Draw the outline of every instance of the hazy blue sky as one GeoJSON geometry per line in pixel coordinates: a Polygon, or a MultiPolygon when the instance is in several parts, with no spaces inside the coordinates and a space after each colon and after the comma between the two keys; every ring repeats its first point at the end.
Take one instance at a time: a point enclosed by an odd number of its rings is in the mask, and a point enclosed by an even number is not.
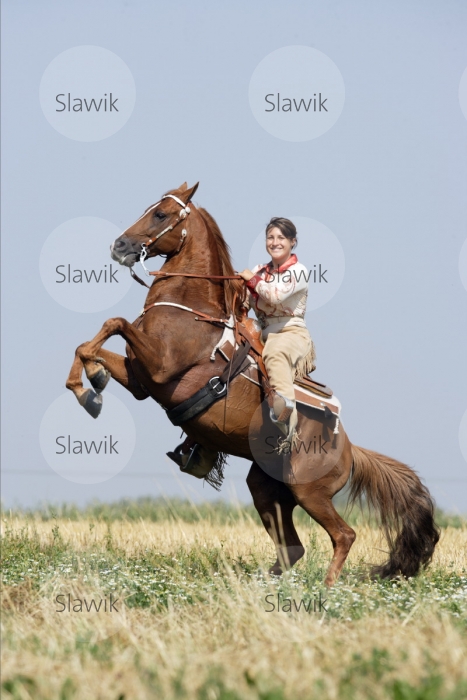
{"type": "MultiPolygon", "coordinates": [[[[79,2],[6,0],[3,5],[3,209],[3,355],[3,502],[30,505],[42,500],[86,502],[90,500],[163,494],[212,498],[218,495],[191,477],[177,475],[178,468],[163,455],[177,444],[180,433],[155,403],[137,402],[113,382],[108,389],[128,406],[136,425],[136,449],[122,473],[101,484],[76,484],[59,477],[46,463],[39,445],[39,425],[48,406],[62,394],[76,345],[92,337],[109,316],[136,317],[143,305],[145,291],[136,284],[113,308],[96,313],[76,313],[58,304],[45,290],[39,272],[39,256],[45,240],[63,222],[79,217],[100,217],[123,230],[166,190],[183,182],[201,182],[194,200],[214,215],[231,247],[236,269],[245,268],[253,241],[271,216],[306,216],[321,222],[336,235],[345,253],[345,276],[338,293],[307,320],[318,351],[317,378],[331,385],[343,404],[343,423],[352,442],[391,455],[416,468],[442,507],[467,512],[467,466],[459,445],[459,426],[467,405],[465,361],[467,356],[466,293],[458,273],[459,252],[466,238],[467,122],[459,106],[458,86],[467,64],[466,2],[282,1],[175,3],[155,1],[83,0],[79,2]],[[320,137],[303,143],[279,140],[262,129],[251,113],[248,96],[251,74],[268,53],[291,44],[313,47],[327,55],[338,67],[345,82],[345,104],[336,125],[320,137]],[[87,43],[111,50],[125,62],[135,79],[136,99],[133,113],[121,130],[103,141],[79,142],[61,135],[44,119],[39,100],[39,85],[46,66],[61,52],[87,43]]],[[[247,462],[231,458],[222,497],[248,499],[247,462]]],[[[111,341],[109,348],[122,348],[120,340],[111,341]]]]}

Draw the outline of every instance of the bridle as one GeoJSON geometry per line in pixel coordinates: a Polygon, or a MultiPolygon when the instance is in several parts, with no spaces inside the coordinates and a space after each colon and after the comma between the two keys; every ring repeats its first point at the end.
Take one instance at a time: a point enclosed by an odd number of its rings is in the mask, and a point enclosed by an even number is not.
{"type": "MultiPolygon", "coordinates": [[[[172,273],[161,271],[149,271],[144,264],[148,256],[149,247],[165,234],[170,231],[187,218],[191,211],[190,207],[179,198],[172,194],[167,194],[162,197],[160,201],[150,207],[137,221],[147,215],[147,213],[155,208],[166,198],[170,198],[177,202],[181,207],[177,220],[160,232],[153,238],[149,238],[145,243],[141,244],[141,250],[139,256],[139,260],[147,276],[169,277],[178,276],[216,280],[237,279],[242,280],[243,278],[239,275],[200,275],[192,273],[172,273]]],[[[141,313],[140,317],[144,316],[147,311],[151,308],[162,305],[168,305],[177,307],[190,312],[196,314],[196,320],[212,322],[216,323],[220,322],[224,325],[228,325],[230,319],[222,318],[217,318],[182,305],[171,302],[156,302],[145,307],[141,313]]],[[[171,255],[175,255],[179,253],[187,236],[187,229],[183,227],[180,239],[177,249],[171,255]]],[[[130,271],[131,276],[141,285],[150,288],[134,271],[131,266],[130,271]]],[[[233,306],[235,309],[235,301],[237,294],[235,291],[233,306]]]]}
{"type": "MultiPolygon", "coordinates": [[[[149,238],[146,242],[141,244],[141,248],[139,260],[147,276],[179,276],[194,277],[208,279],[242,279],[239,275],[227,276],[217,275],[208,276],[189,273],[171,273],[160,271],[149,271],[143,263],[148,258],[149,247],[165,234],[172,230],[188,217],[191,211],[190,207],[179,198],[172,194],[167,194],[162,197],[160,201],[150,207],[137,221],[138,221],[150,211],[158,206],[165,198],[171,198],[178,203],[181,207],[177,220],[160,232],[153,238],[149,238]]],[[[175,255],[179,253],[187,236],[187,229],[183,228],[181,234],[179,243],[177,249],[170,254],[175,255]]],[[[141,284],[149,288],[134,272],[130,267],[130,274],[141,284]]]]}
{"type": "MultiPolygon", "coordinates": [[[[167,227],[153,238],[149,238],[146,242],[141,244],[141,250],[139,260],[147,276],[151,276],[144,263],[144,262],[148,256],[148,248],[162,236],[173,229],[186,218],[191,211],[190,207],[184,203],[181,199],[172,194],[167,194],[162,197],[161,200],[151,207],[149,211],[159,205],[165,198],[171,198],[177,202],[181,207],[177,220],[172,224],[167,227]]],[[[186,228],[183,228],[178,246],[176,250],[173,254],[179,253],[185,240],[187,233],[186,228]]],[[[131,267],[130,272],[135,279],[136,277],[131,267]]],[[[143,216],[147,214],[147,211],[143,216]]]]}

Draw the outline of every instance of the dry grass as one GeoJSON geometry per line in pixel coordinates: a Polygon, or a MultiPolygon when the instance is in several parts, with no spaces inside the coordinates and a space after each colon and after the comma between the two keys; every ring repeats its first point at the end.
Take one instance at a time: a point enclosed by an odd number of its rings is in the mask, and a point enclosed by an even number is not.
{"type": "MultiPolygon", "coordinates": [[[[226,556],[236,558],[254,550],[262,558],[272,558],[276,550],[263,529],[246,517],[232,524],[218,524],[214,526],[209,522],[185,522],[181,521],[157,522],[142,521],[136,522],[118,521],[111,524],[111,533],[114,546],[129,556],[136,556],[146,549],[153,549],[163,554],[169,555],[180,547],[190,549],[223,547],[226,556]]],[[[89,520],[75,521],[54,519],[53,526],[58,528],[61,536],[76,552],[86,552],[92,545],[104,546],[110,526],[104,522],[94,522],[91,529],[89,520]]],[[[433,566],[444,567],[453,564],[454,570],[459,572],[467,568],[467,528],[446,527],[442,531],[440,543],[435,551],[433,566]]],[[[357,539],[350,552],[347,562],[355,564],[361,561],[376,562],[383,561],[386,544],[380,529],[364,525],[356,527],[357,539]]],[[[40,542],[45,545],[50,541],[52,525],[48,522],[32,522],[23,518],[8,518],[8,526],[16,533],[22,532],[29,536],[36,532],[40,542]]],[[[306,542],[312,532],[319,549],[331,556],[332,548],[329,538],[324,529],[310,522],[309,526],[297,525],[297,530],[302,541],[306,542]]]]}
{"type": "Polygon", "coordinates": [[[5,585],[3,593],[3,698],[62,700],[145,700],[150,698],[212,700],[265,700],[326,699],[462,700],[467,697],[466,671],[467,667],[467,527],[445,528],[431,568],[418,579],[399,583],[361,581],[366,562],[381,561],[385,545],[378,530],[362,525],[340,583],[327,595],[320,584],[332,551],[326,534],[318,526],[299,526],[299,533],[307,548],[307,558],[280,581],[272,581],[260,572],[274,560],[274,549],[263,531],[247,517],[223,526],[206,522],[92,522],[88,520],[41,522],[12,517],[5,520],[5,585]],[[112,590],[119,598],[118,613],[57,612],[56,596],[62,592],[74,598],[108,598],[112,590]],[[288,598],[317,602],[321,593],[326,610],[268,611],[268,600],[276,601],[279,592],[281,604],[288,598]]]}

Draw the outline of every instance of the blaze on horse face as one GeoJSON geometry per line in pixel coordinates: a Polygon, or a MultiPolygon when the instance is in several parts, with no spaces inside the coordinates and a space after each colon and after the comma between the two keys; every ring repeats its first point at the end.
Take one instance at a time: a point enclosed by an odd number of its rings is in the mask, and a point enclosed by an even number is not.
{"type": "Polygon", "coordinates": [[[112,259],[124,266],[131,267],[140,260],[143,249],[148,253],[145,257],[150,258],[160,254],[170,254],[174,252],[179,244],[182,229],[181,225],[186,215],[179,216],[183,210],[178,202],[169,195],[173,195],[182,202],[186,207],[196,191],[199,183],[188,189],[185,183],[176,190],[170,191],[157,203],[149,207],[137,221],[120,235],[112,244],[110,248],[112,259]]]}

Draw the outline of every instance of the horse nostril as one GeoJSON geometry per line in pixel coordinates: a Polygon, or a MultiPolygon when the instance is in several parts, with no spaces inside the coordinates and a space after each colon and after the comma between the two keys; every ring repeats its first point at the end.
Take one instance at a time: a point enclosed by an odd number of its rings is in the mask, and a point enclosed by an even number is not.
{"type": "Polygon", "coordinates": [[[123,240],[119,240],[117,239],[114,244],[114,249],[119,250],[121,250],[127,247],[127,243],[123,240]]]}

